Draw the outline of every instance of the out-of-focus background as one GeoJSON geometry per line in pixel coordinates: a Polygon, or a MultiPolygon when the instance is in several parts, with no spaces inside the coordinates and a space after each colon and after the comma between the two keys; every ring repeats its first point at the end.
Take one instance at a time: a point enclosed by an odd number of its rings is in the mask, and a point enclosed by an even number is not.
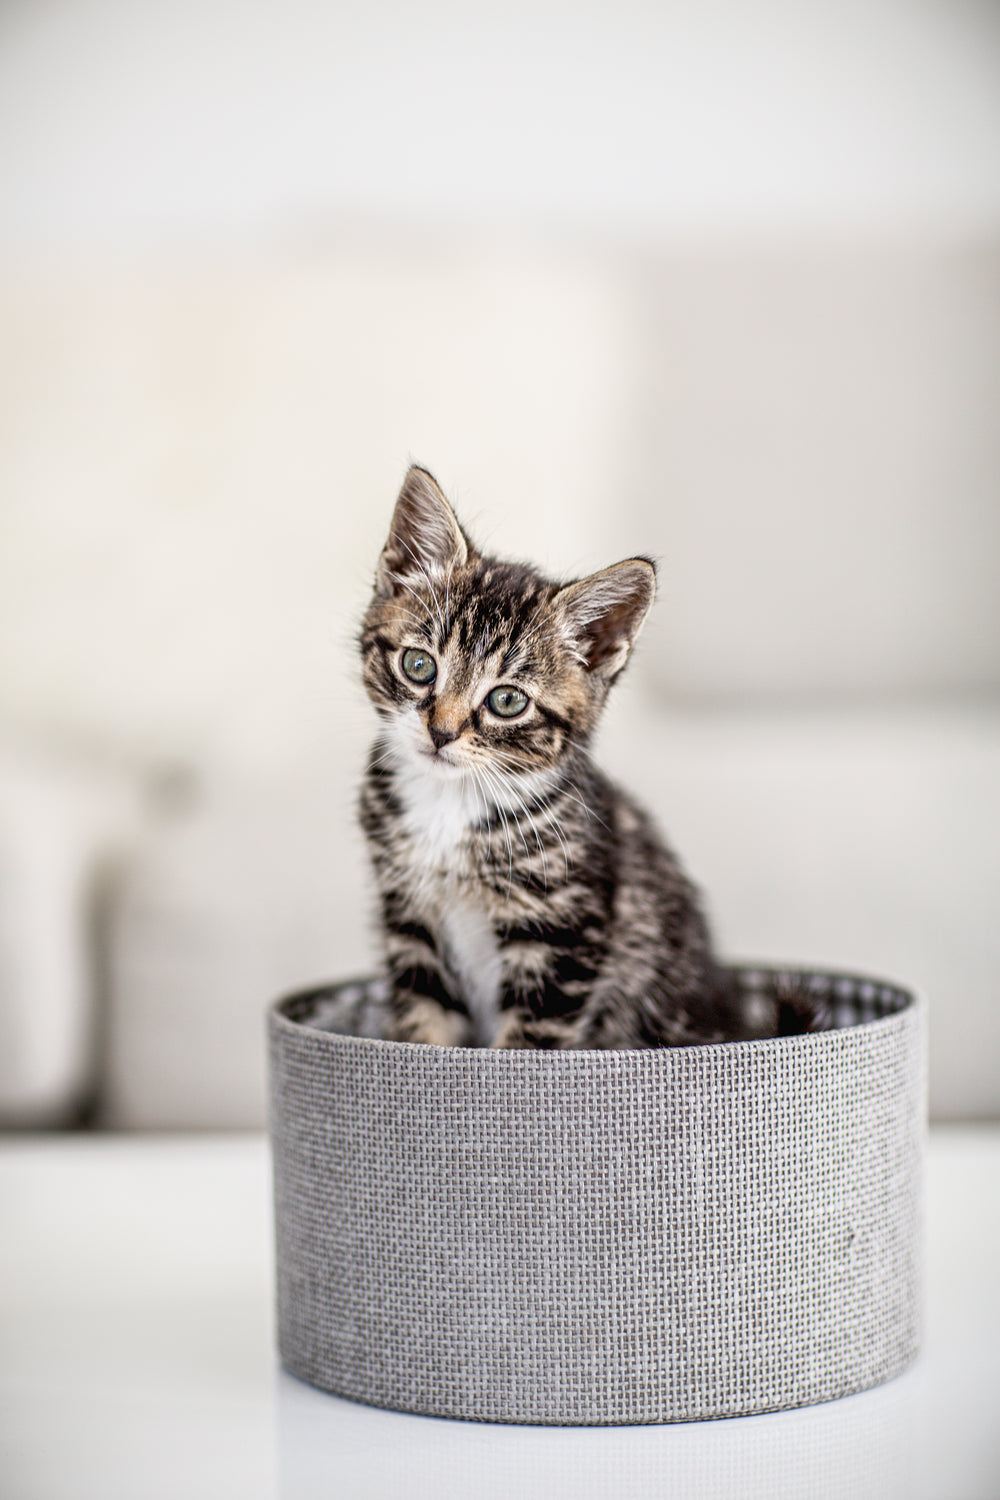
{"type": "Polygon", "coordinates": [[[474,5],[233,0],[6,0],[0,26],[0,1116],[8,1125],[259,1126],[264,1116],[262,1011],[279,991],[373,968],[367,871],[353,819],[354,792],[372,719],[358,686],[352,635],[406,463],[432,467],[476,537],[569,576],[642,550],[661,558],[661,600],[602,734],[603,762],[650,802],[705,891],[726,953],[872,970],[920,986],[932,1001],[931,1102],[937,1117],[997,1117],[1000,1098],[1000,10],[985,0],[848,0],[474,5]]]}

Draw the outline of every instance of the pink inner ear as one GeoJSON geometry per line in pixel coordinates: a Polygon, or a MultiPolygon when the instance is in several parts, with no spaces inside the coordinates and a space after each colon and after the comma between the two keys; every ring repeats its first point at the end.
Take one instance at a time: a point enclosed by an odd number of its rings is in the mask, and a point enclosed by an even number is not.
{"type": "Polygon", "coordinates": [[[617,667],[623,666],[652,601],[655,576],[651,565],[637,560],[617,565],[567,588],[563,605],[566,611],[568,625],[588,669],[597,670],[618,658],[617,667]]]}
{"type": "Polygon", "coordinates": [[[408,473],[398,497],[382,559],[384,571],[405,576],[413,576],[430,571],[444,573],[466,561],[468,552],[466,541],[455,516],[432,476],[415,466],[408,473]]]}
{"type": "Polygon", "coordinates": [[[588,665],[593,668],[598,667],[615,655],[624,643],[630,640],[630,624],[636,612],[635,601],[622,601],[597,618],[586,623],[583,632],[583,643],[588,665]]]}

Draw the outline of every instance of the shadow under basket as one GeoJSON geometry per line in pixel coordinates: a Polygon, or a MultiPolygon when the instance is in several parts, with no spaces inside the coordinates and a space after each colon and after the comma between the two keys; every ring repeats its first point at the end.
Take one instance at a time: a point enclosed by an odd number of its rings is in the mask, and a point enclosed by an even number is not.
{"type": "Polygon", "coordinates": [[[921,1174],[925,1109],[923,1004],[905,988],[856,976],[743,967],[732,973],[751,1003],[803,985],[823,1002],[826,1030],[733,1043],[640,1051],[491,1051],[378,1040],[380,987],[369,981],[314,990],[280,1001],[269,1014],[280,1355],[289,1372],[323,1389],[371,1404],[414,1413],[497,1422],[594,1425],[669,1422],[773,1411],[827,1400],[887,1381],[913,1360],[919,1340],[921,1174]]]}

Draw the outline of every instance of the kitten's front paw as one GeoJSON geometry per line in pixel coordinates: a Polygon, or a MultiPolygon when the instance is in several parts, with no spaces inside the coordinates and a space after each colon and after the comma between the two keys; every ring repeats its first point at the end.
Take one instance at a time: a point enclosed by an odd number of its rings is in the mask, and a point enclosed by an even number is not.
{"type": "Polygon", "coordinates": [[[524,1017],[515,1012],[508,1014],[502,1019],[498,1029],[490,1044],[492,1049],[507,1049],[530,1048],[535,1044],[527,1038],[524,1029],[524,1017]]]}
{"type": "Polygon", "coordinates": [[[462,1046],[466,1039],[467,1024],[466,1018],[456,1011],[446,1010],[434,1000],[419,998],[403,1005],[398,1004],[392,1016],[389,1029],[389,1040],[416,1042],[448,1047],[462,1046]]]}
{"type": "Polygon", "coordinates": [[[491,1044],[494,1049],[532,1049],[561,1050],[571,1048],[578,1044],[573,1027],[565,1022],[556,1018],[539,1019],[517,1011],[509,1013],[503,1018],[491,1044]]]}

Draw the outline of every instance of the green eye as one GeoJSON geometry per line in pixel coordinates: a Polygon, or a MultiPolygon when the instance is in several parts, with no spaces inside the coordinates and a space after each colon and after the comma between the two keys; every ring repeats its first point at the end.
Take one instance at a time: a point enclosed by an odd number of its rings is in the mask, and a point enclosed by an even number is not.
{"type": "Polygon", "coordinates": [[[508,686],[501,686],[492,690],[486,698],[486,705],[492,713],[501,718],[512,718],[522,714],[528,705],[529,700],[526,694],[516,687],[508,686]]]}
{"type": "Polygon", "coordinates": [[[401,660],[401,666],[404,673],[411,681],[420,684],[428,684],[435,681],[437,670],[434,658],[423,650],[410,648],[404,651],[401,660]]]}

